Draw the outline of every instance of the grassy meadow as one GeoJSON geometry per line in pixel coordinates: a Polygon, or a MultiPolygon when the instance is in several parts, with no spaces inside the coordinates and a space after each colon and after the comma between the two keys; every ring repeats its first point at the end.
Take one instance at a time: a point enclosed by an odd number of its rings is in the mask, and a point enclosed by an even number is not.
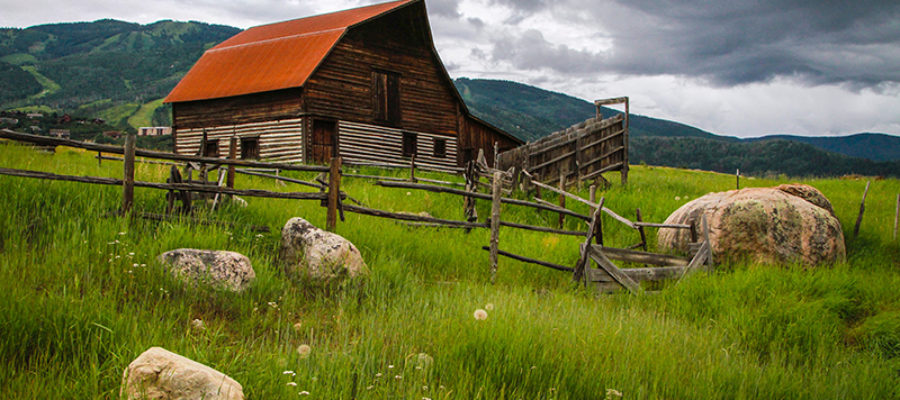
{"type": "MultiPolygon", "coordinates": [[[[121,205],[121,188],[0,176],[0,389],[3,398],[118,398],[123,369],[148,347],[160,346],[217,369],[241,383],[249,399],[601,399],[605,398],[740,399],[900,398],[900,242],[891,239],[898,180],[872,180],[859,238],[851,235],[866,179],[742,178],[742,186],[768,186],[798,181],[818,187],[833,203],[847,239],[848,261],[833,266],[759,265],[736,262],[717,266],[715,274],[694,274],[655,293],[599,295],[571,283],[569,274],[501,258],[496,285],[489,284],[488,230],[414,228],[392,221],[348,213],[336,231],[358,246],[372,272],[365,281],[341,288],[317,286],[287,278],[277,258],[281,226],[296,215],[324,227],[325,211],[317,202],[250,198],[245,209],[231,203],[215,213],[200,209],[196,217],[234,223],[233,228],[108,216],[121,205]],[[165,273],[155,259],[161,252],[181,247],[232,250],[250,257],[258,278],[249,290],[239,294],[187,286],[165,273]],[[472,316],[475,309],[487,309],[488,318],[480,322],[472,316]],[[249,225],[268,225],[272,233],[257,234],[249,225]],[[295,349],[306,343],[313,351],[302,358],[295,349]],[[204,321],[205,329],[192,328],[194,318],[204,321]]],[[[608,207],[632,219],[639,206],[646,221],[660,222],[689,199],[734,188],[734,176],[657,167],[633,166],[627,187],[616,184],[601,193],[608,207]]],[[[345,178],[342,189],[372,208],[427,213],[440,218],[463,219],[462,199],[458,196],[377,187],[367,180],[345,178]]],[[[38,170],[66,174],[121,177],[122,163],[105,161],[100,166],[90,153],[60,148],[55,155],[39,153],[27,147],[0,142],[0,167],[38,170]]],[[[580,238],[503,228],[500,249],[561,264],[575,265],[580,238]]],[[[503,219],[553,227],[558,215],[504,204],[503,219]]],[[[626,246],[638,241],[637,233],[606,217],[603,234],[609,245],[626,246]]],[[[303,192],[309,188],[238,174],[236,187],[303,192]]],[[[164,192],[137,188],[135,198],[137,211],[160,212],[165,208],[164,192]]],[[[169,173],[165,166],[137,164],[137,180],[163,182],[169,173]]],[[[405,176],[405,172],[362,169],[363,173],[405,176]]],[[[480,220],[489,214],[489,202],[478,202],[480,220]]],[[[581,220],[566,220],[568,229],[585,229],[581,220]]],[[[586,206],[569,203],[569,207],[587,214],[586,206]]],[[[440,180],[460,178],[425,173],[440,180]]],[[[293,174],[308,180],[313,174],[293,174]]]]}

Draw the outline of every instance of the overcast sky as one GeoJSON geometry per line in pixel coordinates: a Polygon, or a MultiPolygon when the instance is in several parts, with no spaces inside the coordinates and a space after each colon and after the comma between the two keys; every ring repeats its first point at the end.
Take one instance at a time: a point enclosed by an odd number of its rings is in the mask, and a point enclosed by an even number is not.
{"type": "MultiPolygon", "coordinates": [[[[879,132],[900,135],[900,0],[775,0],[426,0],[436,46],[451,76],[515,80],[588,100],[629,95],[634,113],[683,122],[719,134],[747,137],[782,133],[806,135],[843,135],[861,132],[879,132]]],[[[21,27],[54,22],[89,21],[105,17],[148,24],[161,19],[194,20],[243,28],[380,2],[363,0],[0,0],[0,26],[21,27]]]]}

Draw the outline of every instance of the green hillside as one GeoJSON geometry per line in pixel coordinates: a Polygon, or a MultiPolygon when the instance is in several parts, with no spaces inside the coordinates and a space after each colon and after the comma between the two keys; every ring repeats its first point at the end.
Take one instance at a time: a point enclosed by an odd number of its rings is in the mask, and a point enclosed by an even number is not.
{"type": "Polygon", "coordinates": [[[113,117],[110,122],[120,128],[137,128],[133,124],[151,123],[156,110],[162,104],[157,100],[164,97],[207,48],[239,32],[238,28],[194,22],[161,21],[146,25],[110,20],[101,20],[93,22],[41,25],[23,29],[0,29],[0,83],[5,88],[0,97],[0,109],[12,109],[33,106],[47,106],[58,113],[73,113],[93,117],[102,115],[113,117]],[[82,108],[87,104],[95,104],[88,110],[82,108]]]}
{"type": "Polygon", "coordinates": [[[762,140],[781,139],[807,143],[822,149],[855,157],[865,158],[876,161],[900,161],[900,137],[875,133],[863,133],[848,136],[832,137],[825,136],[815,137],[809,137],[789,135],[771,135],[749,140],[762,140]]]}

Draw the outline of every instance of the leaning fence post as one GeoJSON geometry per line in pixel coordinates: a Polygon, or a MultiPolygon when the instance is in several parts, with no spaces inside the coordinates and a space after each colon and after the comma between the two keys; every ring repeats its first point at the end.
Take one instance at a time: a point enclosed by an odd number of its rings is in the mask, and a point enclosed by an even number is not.
{"type": "Polygon", "coordinates": [[[122,214],[129,212],[133,204],[134,183],[135,163],[135,157],[136,133],[128,133],[125,140],[124,157],[123,199],[122,208],[122,214]]]}
{"type": "Polygon", "coordinates": [[[898,229],[898,225],[900,225],[900,193],[899,195],[898,193],[897,198],[895,213],[895,217],[893,235],[893,239],[895,240],[897,239],[898,229]]]}
{"type": "MultiPolygon", "coordinates": [[[[564,192],[565,188],[566,174],[561,168],[560,172],[559,185],[559,189],[564,192]]],[[[565,220],[565,216],[563,213],[559,213],[558,226],[559,229],[563,229],[565,220]]],[[[566,202],[565,197],[561,193],[559,196],[559,204],[560,208],[565,208],[566,202]]]]}
{"type": "Polygon", "coordinates": [[[491,275],[490,280],[492,284],[495,283],[498,265],[498,254],[499,234],[500,222],[501,200],[502,176],[502,172],[494,172],[492,186],[492,201],[491,224],[490,254],[491,268],[491,275]]]}
{"type": "Polygon", "coordinates": [[[327,203],[326,228],[327,230],[332,232],[336,230],[337,210],[340,193],[341,169],[342,157],[332,157],[330,167],[327,203]]]}
{"type": "Polygon", "coordinates": [[[855,226],[854,231],[854,237],[858,236],[859,231],[861,223],[863,218],[863,214],[865,209],[865,202],[870,185],[870,181],[867,182],[862,199],[858,216],[855,226]]]}
{"type": "MultiPolygon", "coordinates": [[[[232,164],[228,166],[226,186],[231,189],[235,188],[234,187],[235,173],[235,166],[232,164]]],[[[228,156],[229,160],[235,160],[237,156],[237,137],[232,136],[230,140],[229,150],[229,154],[228,156]]]]}
{"type": "MultiPolygon", "coordinates": [[[[648,250],[647,240],[644,228],[643,226],[638,226],[638,230],[640,235],[642,247],[644,251],[648,250]]],[[[636,208],[636,221],[639,222],[643,222],[641,213],[640,208],[636,208]]]]}

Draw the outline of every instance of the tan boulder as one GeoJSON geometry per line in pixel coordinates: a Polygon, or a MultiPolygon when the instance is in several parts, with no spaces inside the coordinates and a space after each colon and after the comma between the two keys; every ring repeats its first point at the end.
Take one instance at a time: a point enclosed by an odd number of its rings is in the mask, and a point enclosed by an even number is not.
{"type": "Polygon", "coordinates": [[[182,248],[166,252],[158,256],[158,260],[165,265],[168,271],[174,275],[192,283],[203,283],[228,290],[237,292],[245,290],[255,279],[255,274],[250,261],[247,257],[239,253],[228,251],[219,251],[182,248]]]}
{"type": "Polygon", "coordinates": [[[159,347],[151,347],[128,365],[124,373],[120,396],[129,400],[240,400],[244,399],[242,386],[231,378],[209,367],[159,347]]]}
{"type": "Polygon", "coordinates": [[[328,281],[336,279],[354,278],[367,273],[368,269],[358,249],[351,242],[337,234],[319,229],[307,221],[301,218],[291,218],[283,228],[280,255],[281,259],[286,265],[286,273],[290,276],[299,277],[304,276],[317,280],[328,281]]]}
{"type": "MultiPolygon", "coordinates": [[[[782,263],[799,262],[806,265],[813,265],[844,260],[846,256],[844,239],[840,222],[835,217],[829,201],[816,189],[806,185],[783,185],[776,188],[752,188],[707,194],[686,204],[671,214],[665,222],[669,224],[689,224],[696,220],[698,227],[701,215],[705,215],[709,225],[711,246],[716,257],[734,259],[747,257],[757,262],[768,263],[782,263]]],[[[660,248],[673,248],[686,252],[691,235],[687,230],[659,229],[658,242],[660,248]]]]}

